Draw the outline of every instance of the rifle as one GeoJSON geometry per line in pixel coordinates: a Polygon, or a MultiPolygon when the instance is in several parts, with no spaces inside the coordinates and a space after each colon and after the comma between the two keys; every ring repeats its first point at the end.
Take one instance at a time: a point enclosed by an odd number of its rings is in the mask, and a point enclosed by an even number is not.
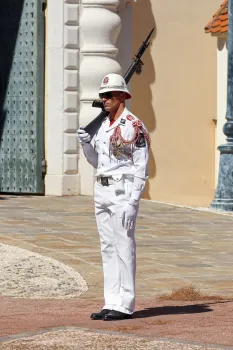
{"type": "MultiPolygon", "coordinates": [[[[135,72],[138,74],[140,74],[142,70],[143,61],[142,63],[141,58],[146,50],[150,44],[149,40],[155,28],[153,28],[149,34],[146,39],[142,44],[129,68],[125,74],[124,78],[127,85],[128,83],[135,72]]],[[[101,101],[97,100],[98,101],[93,101],[92,106],[93,107],[101,108],[102,110],[98,116],[90,122],[87,126],[83,128],[86,132],[90,134],[91,138],[92,138],[101,125],[101,124],[103,120],[107,115],[109,113],[105,111],[103,105],[101,101]]]]}

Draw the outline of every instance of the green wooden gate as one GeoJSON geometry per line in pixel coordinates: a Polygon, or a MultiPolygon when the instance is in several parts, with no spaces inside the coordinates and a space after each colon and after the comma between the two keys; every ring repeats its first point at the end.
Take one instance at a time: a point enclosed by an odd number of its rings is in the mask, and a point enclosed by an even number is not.
{"type": "Polygon", "coordinates": [[[44,193],[43,165],[44,153],[44,10],[44,1],[40,0],[1,0],[0,15],[0,135],[0,192],[23,193],[44,193]]]}

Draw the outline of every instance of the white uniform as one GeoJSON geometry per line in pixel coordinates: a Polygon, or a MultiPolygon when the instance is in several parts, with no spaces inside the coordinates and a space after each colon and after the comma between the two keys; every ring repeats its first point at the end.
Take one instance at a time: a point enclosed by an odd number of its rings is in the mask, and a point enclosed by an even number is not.
{"type": "MultiPolygon", "coordinates": [[[[95,211],[97,224],[100,237],[104,276],[104,292],[105,302],[104,309],[110,309],[122,312],[128,314],[132,314],[135,303],[135,282],[136,260],[136,249],[134,233],[135,229],[135,225],[129,229],[125,229],[122,223],[122,217],[123,207],[129,202],[134,184],[134,178],[140,178],[146,180],[148,176],[148,147],[149,141],[147,132],[144,126],[137,117],[133,115],[125,108],[121,116],[110,127],[110,122],[108,116],[103,122],[100,128],[92,141],[92,147],[90,144],[83,148],[88,161],[97,169],[96,175],[97,179],[94,190],[95,211]],[[105,184],[106,176],[108,185],[105,184]]],[[[135,215],[137,215],[138,207],[137,204],[135,215]]]]}

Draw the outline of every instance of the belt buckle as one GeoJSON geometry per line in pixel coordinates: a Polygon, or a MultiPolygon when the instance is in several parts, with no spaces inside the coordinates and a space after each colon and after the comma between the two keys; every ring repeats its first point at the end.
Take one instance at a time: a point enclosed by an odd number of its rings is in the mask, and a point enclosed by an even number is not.
{"type": "Polygon", "coordinates": [[[101,182],[102,186],[109,186],[108,177],[101,177],[101,182]]]}

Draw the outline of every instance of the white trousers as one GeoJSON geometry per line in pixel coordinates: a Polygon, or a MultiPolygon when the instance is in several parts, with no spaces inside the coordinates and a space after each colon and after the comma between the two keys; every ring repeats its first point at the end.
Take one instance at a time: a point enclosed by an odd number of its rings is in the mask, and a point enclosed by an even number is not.
{"type": "Polygon", "coordinates": [[[109,309],[123,312],[128,314],[132,314],[135,306],[135,284],[136,262],[136,247],[134,234],[135,230],[135,225],[131,230],[126,230],[122,224],[122,216],[123,208],[130,198],[132,187],[132,182],[125,183],[125,194],[115,195],[114,185],[103,186],[96,181],[94,193],[96,221],[100,237],[104,279],[104,294],[105,302],[104,309],[109,309]]]}

